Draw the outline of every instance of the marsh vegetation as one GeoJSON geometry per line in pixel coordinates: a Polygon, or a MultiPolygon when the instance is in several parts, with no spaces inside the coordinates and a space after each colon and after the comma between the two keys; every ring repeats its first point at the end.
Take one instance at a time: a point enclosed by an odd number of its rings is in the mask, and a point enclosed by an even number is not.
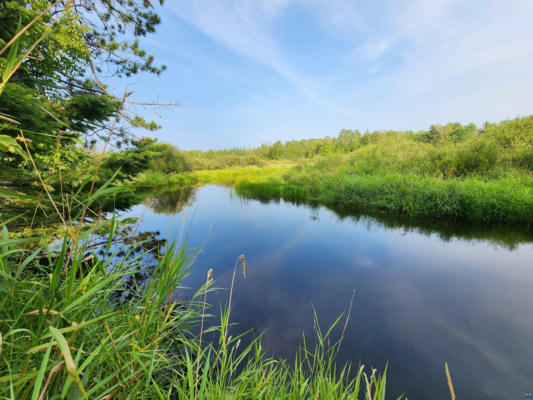
{"type": "Polygon", "coordinates": [[[432,127],[426,132],[368,132],[362,135],[356,131],[343,130],[337,138],[314,139],[264,145],[259,148],[200,152],[183,152],[181,157],[188,159],[187,163],[193,171],[169,176],[156,168],[139,176],[141,182],[157,182],[169,186],[173,184],[188,186],[209,183],[232,183],[240,193],[251,197],[274,198],[314,202],[331,206],[349,208],[366,207],[417,216],[432,216],[450,219],[501,222],[533,222],[533,117],[524,117],[495,124],[488,123],[479,129],[472,124],[466,126],[456,123],[432,127]]]}

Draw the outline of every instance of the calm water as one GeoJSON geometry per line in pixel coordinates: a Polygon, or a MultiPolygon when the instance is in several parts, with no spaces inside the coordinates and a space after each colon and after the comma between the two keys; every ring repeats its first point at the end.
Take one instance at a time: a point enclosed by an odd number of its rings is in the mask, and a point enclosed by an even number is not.
{"type": "MultiPolygon", "coordinates": [[[[243,253],[247,259],[247,280],[239,273],[234,294],[233,320],[241,331],[253,328],[256,333],[265,331],[263,343],[266,351],[289,359],[300,345],[303,331],[310,338],[313,334],[313,306],[324,329],[343,312],[347,311],[353,289],[356,293],[346,338],[342,345],[339,362],[350,360],[383,370],[388,361],[389,398],[405,393],[409,399],[449,399],[443,363],[448,361],[458,399],[524,399],[526,390],[533,390],[533,235],[520,228],[485,227],[395,220],[384,216],[340,216],[330,210],[279,202],[264,204],[258,201],[241,199],[230,189],[207,185],[196,192],[185,208],[185,231],[189,237],[189,246],[202,248],[187,284],[197,288],[204,280],[208,269],[213,268],[218,287],[229,287],[236,258],[243,253]]],[[[152,199],[151,206],[140,205],[133,208],[127,215],[143,217],[142,230],[159,231],[165,238],[170,228],[172,238],[178,237],[181,225],[179,216],[171,229],[172,212],[179,193],[152,199]]],[[[227,299],[228,291],[222,290],[208,299],[216,311],[221,300],[227,299]]]]}

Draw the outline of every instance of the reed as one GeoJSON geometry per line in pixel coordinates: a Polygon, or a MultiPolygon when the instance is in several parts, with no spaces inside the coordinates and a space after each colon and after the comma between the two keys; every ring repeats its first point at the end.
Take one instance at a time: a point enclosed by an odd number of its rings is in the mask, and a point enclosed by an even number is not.
{"type": "Polygon", "coordinates": [[[235,185],[236,192],[246,197],[262,199],[272,199],[281,198],[298,202],[302,201],[320,203],[328,206],[348,208],[367,207],[401,213],[414,216],[430,216],[453,219],[502,222],[533,222],[533,187],[527,184],[521,183],[519,179],[511,177],[488,181],[475,177],[449,180],[405,174],[369,175],[356,175],[346,172],[318,175],[312,173],[296,175],[293,170],[283,176],[241,181],[235,185]]]}

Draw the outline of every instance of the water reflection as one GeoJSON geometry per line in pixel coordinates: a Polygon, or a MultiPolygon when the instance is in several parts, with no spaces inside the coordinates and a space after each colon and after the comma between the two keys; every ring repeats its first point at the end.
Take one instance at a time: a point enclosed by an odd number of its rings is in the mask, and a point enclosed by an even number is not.
{"type": "MultiPolygon", "coordinates": [[[[317,209],[324,207],[333,212],[340,220],[349,219],[356,223],[363,223],[368,224],[377,223],[387,228],[394,229],[403,229],[404,233],[415,232],[425,235],[431,235],[436,234],[441,240],[448,241],[454,239],[460,239],[482,241],[489,241],[493,244],[503,246],[512,250],[519,244],[533,242],[533,226],[528,223],[491,223],[471,221],[456,221],[447,219],[418,216],[412,216],[362,207],[346,207],[331,205],[322,205],[312,202],[295,201],[287,201],[292,204],[306,206],[310,209],[310,220],[318,220],[317,209]]],[[[241,194],[237,194],[239,198],[259,201],[263,204],[280,204],[285,201],[279,197],[267,198],[263,197],[259,200],[245,197],[241,194]]]]}
{"type": "Polygon", "coordinates": [[[163,190],[157,193],[152,193],[145,199],[144,203],[152,209],[156,214],[174,215],[184,207],[193,203],[196,201],[195,195],[196,191],[196,188],[190,187],[183,187],[183,188],[171,190],[163,190]]]}
{"type": "MultiPolygon", "coordinates": [[[[233,321],[238,323],[236,332],[252,328],[257,333],[265,331],[263,343],[267,351],[289,359],[300,344],[303,330],[312,337],[313,307],[317,313],[322,326],[326,327],[347,309],[353,289],[356,293],[347,337],[341,348],[340,361],[362,362],[380,369],[389,364],[390,396],[406,392],[408,399],[449,398],[444,374],[444,360],[449,363],[458,396],[470,399],[496,399],[519,398],[533,386],[533,321],[530,317],[533,301],[530,290],[533,286],[533,237],[527,227],[494,226],[486,227],[440,221],[416,220],[383,214],[331,210],[321,207],[297,206],[280,201],[260,202],[241,198],[229,189],[207,185],[191,194],[183,211],[188,224],[189,245],[203,247],[187,284],[198,288],[209,268],[214,268],[218,287],[229,287],[234,261],[243,252],[247,260],[247,279],[239,278],[235,286],[233,321]]],[[[166,232],[170,230],[172,213],[181,195],[173,194],[156,203],[153,198],[143,206],[134,207],[129,215],[135,216],[144,213],[143,230],[166,232]],[[157,212],[147,206],[158,204],[157,212]]],[[[219,302],[227,300],[227,291],[221,290],[208,298],[216,314],[219,302]]],[[[180,236],[179,226],[171,230],[171,239],[180,236]]]]}
{"type": "MultiPolygon", "coordinates": [[[[366,208],[345,208],[341,206],[324,206],[311,202],[291,201],[288,203],[304,206],[309,210],[309,218],[313,221],[320,221],[319,209],[325,207],[334,213],[341,221],[347,219],[356,223],[369,224],[377,223],[385,228],[394,229],[403,229],[403,235],[409,232],[415,232],[426,236],[437,235],[442,241],[449,241],[455,239],[462,239],[472,241],[485,241],[514,250],[520,243],[533,243],[533,226],[528,223],[490,223],[470,221],[455,221],[446,219],[405,215],[366,208]]],[[[172,215],[178,212],[184,206],[193,204],[196,200],[196,192],[199,188],[191,187],[161,188],[157,193],[146,193],[144,203],[158,214],[172,215]]],[[[262,204],[284,204],[283,200],[279,198],[249,198],[229,190],[229,195],[234,199],[241,199],[244,204],[250,201],[258,201],[262,204]]]]}

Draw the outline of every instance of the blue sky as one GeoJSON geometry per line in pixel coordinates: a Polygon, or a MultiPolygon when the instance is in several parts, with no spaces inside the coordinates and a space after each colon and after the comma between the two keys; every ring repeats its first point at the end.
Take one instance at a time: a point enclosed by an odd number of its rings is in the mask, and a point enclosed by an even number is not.
{"type": "MultiPolygon", "coordinates": [[[[342,128],[365,130],[388,129],[427,129],[432,123],[497,121],[533,113],[533,2],[528,0],[409,0],[405,1],[337,0],[167,0],[166,5],[159,10],[163,21],[156,34],[145,39],[144,46],[169,68],[158,78],[138,76],[131,83],[137,99],[182,102],[182,107],[158,111],[155,119],[164,127],[154,135],[183,149],[198,149],[257,146],[265,142],[314,137],[336,136],[342,128]]],[[[125,81],[112,84],[120,91],[125,81]]],[[[138,110],[149,117],[151,112],[138,110]]]]}

